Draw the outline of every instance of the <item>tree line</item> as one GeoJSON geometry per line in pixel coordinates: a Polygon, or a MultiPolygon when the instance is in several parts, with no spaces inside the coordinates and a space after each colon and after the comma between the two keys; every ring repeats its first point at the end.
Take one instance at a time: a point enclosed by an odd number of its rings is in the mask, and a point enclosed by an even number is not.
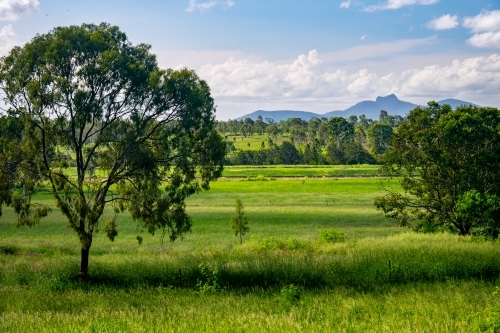
{"type": "Polygon", "coordinates": [[[313,117],[308,121],[297,118],[290,118],[277,123],[272,119],[268,118],[264,120],[260,114],[255,121],[250,118],[239,120],[217,121],[217,130],[226,137],[227,150],[227,163],[237,165],[298,164],[316,165],[333,164],[378,164],[388,148],[393,132],[403,121],[404,117],[390,115],[382,109],[378,120],[373,120],[362,115],[358,117],[353,115],[346,119],[342,117],[322,118],[313,117]],[[262,141],[260,150],[236,149],[234,143],[237,136],[247,138],[256,134],[261,135],[267,135],[267,141],[262,141]],[[281,145],[276,143],[282,141],[281,145]]]}

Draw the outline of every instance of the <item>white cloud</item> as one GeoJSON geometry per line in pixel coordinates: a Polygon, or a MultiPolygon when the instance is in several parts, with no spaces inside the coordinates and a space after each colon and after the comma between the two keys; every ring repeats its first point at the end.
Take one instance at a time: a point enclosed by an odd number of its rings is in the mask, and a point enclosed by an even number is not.
{"type": "Polygon", "coordinates": [[[365,40],[367,36],[368,35],[365,35],[361,36],[360,40],[365,40]]]}
{"type": "Polygon", "coordinates": [[[423,98],[422,104],[427,100],[449,98],[468,98],[480,103],[479,97],[500,104],[498,93],[500,89],[500,54],[494,54],[490,56],[467,58],[461,61],[455,60],[445,65],[433,65],[380,75],[365,69],[350,72],[338,69],[328,69],[314,49],[306,55],[301,55],[293,61],[284,64],[266,61],[237,60],[233,57],[222,63],[205,65],[198,71],[199,75],[207,81],[218,104],[227,102],[251,105],[274,105],[275,109],[296,105],[306,105],[310,109],[314,109],[321,105],[329,105],[329,110],[357,101],[395,93],[399,98],[418,97],[423,98]]]}
{"type": "Polygon", "coordinates": [[[494,11],[486,11],[473,17],[466,17],[463,21],[463,26],[469,29],[472,33],[476,33],[466,42],[470,45],[481,48],[491,48],[500,49],[500,10],[496,10],[494,11]]]}
{"type": "Polygon", "coordinates": [[[216,6],[221,6],[224,8],[229,8],[235,5],[234,1],[229,0],[225,1],[213,0],[201,3],[199,3],[195,0],[190,0],[189,5],[186,9],[186,11],[191,12],[198,10],[202,12],[216,6]]]}
{"type": "Polygon", "coordinates": [[[464,18],[463,22],[463,26],[469,29],[474,33],[483,32],[500,31],[500,10],[496,10],[488,12],[487,11],[473,17],[468,17],[464,18]]]}
{"type": "Polygon", "coordinates": [[[396,9],[397,9],[401,8],[405,6],[420,5],[429,5],[437,3],[440,0],[388,0],[383,4],[379,5],[367,6],[365,7],[365,11],[369,11],[369,12],[381,10],[396,9]]]}
{"type": "Polygon", "coordinates": [[[13,47],[18,44],[17,40],[16,35],[13,30],[11,24],[5,26],[0,29],[0,56],[6,55],[10,50],[13,47]]]}
{"type": "Polygon", "coordinates": [[[350,0],[345,1],[341,2],[340,6],[338,7],[340,8],[344,8],[346,9],[350,8],[351,4],[352,1],[350,0]]]}
{"type": "Polygon", "coordinates": [[[14,21],[32,14],[38,12],[39,4],[39,0],[0,0],[0,20],[7,21],[14,21]]]}
{"type": "Polygon", "coordinates": [[[427,27],[430,29],[435,30],[446,30],[455,28],[459,25],[458,18],[456,15],[452,16],[449,14],[447,14],[442,16],[427,23],[427,27]]]}
{"type": "Polygon", "coordinates": [[[479,34],[476,34],[469,39],[468,38],[467,43],[473,46],[481,48],[493,48],[500,49],[500,31],[495,31],[497,32],[487,32],[479,34]]]}

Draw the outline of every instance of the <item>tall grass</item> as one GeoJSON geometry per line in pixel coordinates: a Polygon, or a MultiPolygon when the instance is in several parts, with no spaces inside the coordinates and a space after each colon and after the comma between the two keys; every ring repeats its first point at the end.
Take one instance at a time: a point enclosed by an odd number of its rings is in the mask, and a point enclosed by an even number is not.
{"type": "MultiPolygon", "coordinates": [[[[161,244],[158,237],[145,237],[141,246],[135,238],[140,229],[126,214],[118,218],[119,237],[111,244],[102,233],[96,235],[90,256],[89,281],[82,283],[77,278],[79,259],[78,241],[60,214],[54,212],[38,226],[28,229],[15,229],[13,225],[14,213],[6,208],[0,224],[0,332],[176,332],[180,331],[253,332],[486,332],[500,316],[500,299],[492,293],[500,283],[500,244],[446,234],[427,235],[406,232],[387,221],[373,208],[373,198],[383,192],[380,178],[332,180],[308,179],[253,182],[242,180],[221,181],[212,184],[212,190],[190,198],[187,203],[189,213],[194,219],[194,231],[183,241],[161,244]],[[242,246],[232,233],[229,223],[237,197],[244,202],[251,230],[242,246]],[[211,273],[217,270],[217,290],[212,293],[201,293],[197,286],[207,275],[199,269],[202,262],[211,273]],[[317,230],[342,229],[341,237],[326,237],[317,230]],[[285,297],[290,290],[294,292],[291,299],[285,297]]],[[[35,199],[51,203],[45,192],[35,199]]],[[[397,182],[384,184],[397,190],[397,182]]]]}
{"type": "Polygon", "coordinates": [[[48,291],[42,293],[20,287],[0,287],[0,331],[12,333],[37,332],[233,332],[451,332],[482,332],[480,323],[489,319],[485,310],[498,304],[498,299],[492,294],[493,286],[487,283],[449,283],[439,284],[414,284],[410,286],[396,286],[374,293],[359,292],[350,288],[322,289],[302,292],[300,298],[290,306],[278,291],[270,292],[257,289],[242,292],[228,291],[215,294],[200,296],[187,289],[148,288],[122,289],[106,288],[76,289],[68,292],[48,291]]]}
{"type": "MultiPolygon", "coordinates": [[[[92,256],[90,267],[90,283],[98,285],[134,288],[141,286],[168,286],[193,288],[197,280],[202,278],[198,265],[204,261],[208,268],[219,272],[219,284],[229,289],[248,288],[278,288],[283,285],[293,284],[308,288],[322,288],[351,287],[361,291],[372,291],[383,286],[417,283],[428,283],[458,280],[494,281],[500,277],[500,247],[496,244],[488,242],[479,243],[462,237],[445,234],[433,235],[405,234],[376,239],[370,238],[338,244],[326,245],[322,243],[302,241],[293,248],[284,249],[262,248],[261,244],[251,241],[230,250],[198,253],[160,254],[105,254],[92,256]]],[[[0,285],[22,285],[52,289],[72,288],[77,270],[78,256],[47,256],[18,253],[0,256],[0,285]]]]}

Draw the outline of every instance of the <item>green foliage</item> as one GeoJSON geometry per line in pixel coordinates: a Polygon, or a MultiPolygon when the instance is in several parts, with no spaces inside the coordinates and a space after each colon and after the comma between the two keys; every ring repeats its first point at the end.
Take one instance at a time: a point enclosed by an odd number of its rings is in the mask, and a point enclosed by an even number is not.
{"type": "Polygon", "coordinates": [[[475,332],[486,333],[495,333],[500,332],[500,288],[497,286],[494,292],[491,293],[494,299],[494,305],[486,308],[482,313],[480,312],[477,313],[468,317],[468,321],[472,322],[471,325],[475,332]]]}
{"type": "Polygon", "coordinates": [[[372,152],[375,154],[384,154],[389,148],[389,143],[392,137],[393,131],[392,127],[386,124],[377,122],[368,129],[368,134],[371,139],[372,152]]]}
{"type": "MultiPolygon", "coordinates": [[[[185,211],[185,199],[194,193],[209,189],[209,182],[221,176],[225,144],[215,130],[214,105],[208,85],[191,70],[160,70],[147,44],[133,45],[118,27],[103,23],[56,28],[44,35],[38,35],[22,47],[14,47],[8,55],[0,60],[0,88],[4,95],[4,101],[9,109],[8,121],[21,121],[23,126],[19,137],[15,138],[16,147],[7,144],[10,134],[0,139],[0,149],[9,153],[0,158],[0,182],[10,176],[13,180],[0,186],[0,204],[10,204],[15,185],[23,188],[23,196],[14,200],[19,225],[33,225],[48,213],[47,209],[30,203],[35,184],[40,180],[49,182],[57,206],[79,238],[82,247],[81,276],[87,276],[88,255],[98,223],[106,207],[112,204],[116,211],[128,210],[133,218],[151,233],[159,229],[173,241],[190,230],[191,220],[185,211]],[[70,165],[76,165],[76,176],[72,176],[67,170],[70,165]],[[98,167],[99,177],[94,173],[98,167]]],[[[108,236],[112,241],[117,236],[116,227],[113,221],[105,227],[108,236]]]]}
{"type": "MultiPolygon", "coordinates": [[[[404,193],[390,191],[386,196],[377,198],[375,202],[376,207],[383,210],[387,217],[396,219],[400,225],[422,231],[449,230],[462,235],[470,234],[475,226],[489,224],[489,228],[498,228],[496,213],[492,209],[497,204],[485,203],[490,199],[500,195],[500,125],[500,114],[499,109],[462,106],[453,111],[449,105],[440,105],[430,101],[427,108],[415,107],[394,134],[388,151],[385,156],[384,170],[392,175],[402,176],[400,182],[404,193]],[[473,193],[484,197],[480,200],[473,199],[473,193]]],[[[494,236],[499,235],[497,231],[489,230],[488,234],[494,236]]]]}
{"type": "Polygon", "coordinates": [[[218,269],[211,270],[209,269],[203,261],[199,266],[200,272],[202,276],[202,279],[198,279],[195,288],[196,289],[194,293],[200,295],[200,296],[217,293],[223,291],[223,288],[219,285],[218,280],[219,279],[218,274],[218,269]]]}
{"type": "Polygon", "coordinates": [[[303,292],[302,291],[299,287],[293,284],[289,284],[281,288],[280,293],[280,302],[283,308],[288,311],[293,307],[297,306],[300,302],[302,297],[303,292]]]}
{"type": "Polygon", "coordinates": [[[271,236],[272,237],[262,237],[258,235],[252,235],[251,240],[255,245],[258,250],[273,251],[277,250],[284,251],[312,250],[312,244],[308,242],[299,240],[297,238],[293,237],[286,239],[279,238],[271,236]]]}
{"type": "Polygon", "coordinates": [[[497,238],[500,228],[500,199],[498,196],[487,193],[481,193],[476,190],[471,190],[460,196],[455,205],[455,216],[457,220],[468,221],[468,223],[472,223],[472,234],[484,236],[492,239],[497,238]]]}
{"type": "Polygon", "coordinates": [[[116,217],[112,217],[114,218],[111,218],[104,223],[104,225],[103,229],[110,241],[111,240],[113,242],[115,238],[118,234],[118,232],[116,228],[117,227],[116,222],[116,217]]]}
{"type": "Polygon", "coordinates": [[[243,210],[243,204],[241,200],[237,199],[235,206],[235,214],[231,219],[231,227],[237,237],[239,235],[240,240],[240,244],[242,244],[242,236],[250,230],[249,226],[248,225],[248,220],[243,210]]]}
{"type": "Polygon", "coordinates": [[[329,228],[327,229],[320,229],[318,230],[319,234],[319,240],[320,242],[333,243],[340,243],[345,241],[345,237],[343,231],[339,229],[329,228]]]}

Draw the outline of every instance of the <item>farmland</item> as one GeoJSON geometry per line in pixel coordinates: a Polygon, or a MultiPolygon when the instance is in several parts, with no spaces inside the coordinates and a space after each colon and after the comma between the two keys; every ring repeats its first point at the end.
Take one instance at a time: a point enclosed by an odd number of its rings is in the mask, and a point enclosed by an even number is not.
{"type": "MultiPolygon", "coordinates": [[[[376,177],[376,169],[370,166],[294,167],[279,166],[262,168],[238,167],[226,168],[223,178],[211,184],[211,190],[194,195],[187,200],[187,210],[193,220],[192,233],[172,243],[161,237],[161,233],[151,236],[137,226],[126,213],[117,215],[118,237],[111,243],[102,232],[96,234],[91,251],[88,282],[78,282],[79,244],[77,238],[54,206],[51,214],[38,225],[31,228],[15,229],[13,210],[6,208],[0,221],[0,332],[152,332],[201,331],[233,332],[293,331],[372,332],[453,332],[486,331],[498,317],[499,296],[495,292],[500,271],[498,243],[447,234],[417,234],[398,227],[374,208],[373,200],[387,188],[398,190],[397,178],[391,181],[376,177]],[[243,202],[250,229],[241,246],[229,225],[237,198],[243,202]],[[333,243],[320,238],[320,230],[342,230],[344,240],[333,243]],[[139,246],[137,234],[144,240],[139,246]]],[[[49,192],[37,193],[35,200],[53,205],[49,192]]],[[[102,219],[108,218],[114,214],[110,209],[102,219]]]]}

